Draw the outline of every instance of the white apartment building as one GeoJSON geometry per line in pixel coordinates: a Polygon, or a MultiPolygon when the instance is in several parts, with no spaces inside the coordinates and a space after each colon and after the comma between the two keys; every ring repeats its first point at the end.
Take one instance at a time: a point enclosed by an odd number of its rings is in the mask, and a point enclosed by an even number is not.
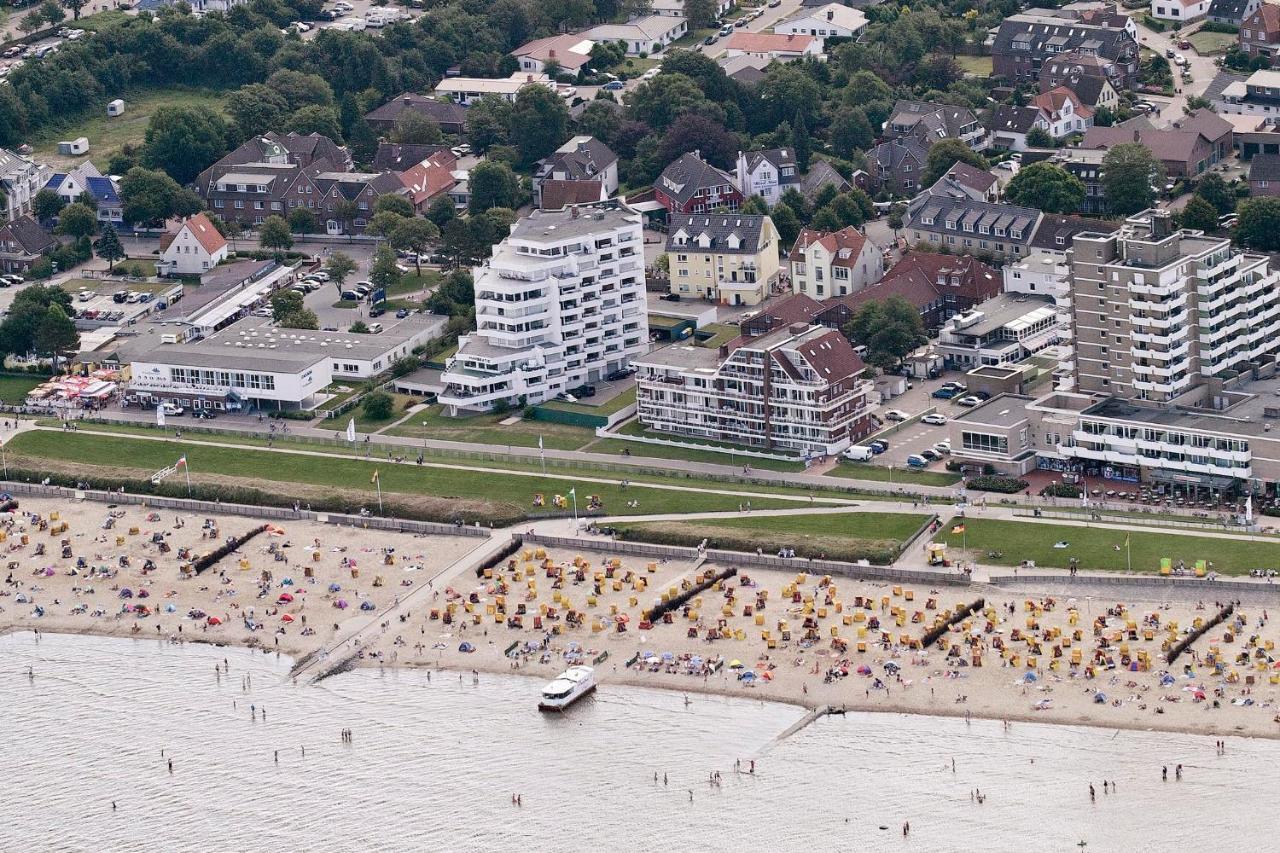
{"type": "Polygon", "coordinates": [[[487,411],[500,404],[539,404],[628,365],[648,347],[642,228],[640,215],[616,201],[535,212],[517,222],[484,265],[474,269],[477,331],[461,337],[459,349],[442,376],[446,389],[439,399],[453,415],[461,411],[487,411]]]}
{"type": "Polygon", "coordinates": [[[830,232],[802,229],[788,257],[793,292],[808,295],[817,300],[851,294],[877,283],[884,277],[884,252],[852,225],[838,231],[830,232]]]}
{"type": "Polygon", "coordinates": [[[438,95],[445,95],[463,106],[468,106],[488,94],[496,95],[510,102],[514,103],[520,91],[531,85],[541,85],[555,90],[556,86],[547,75],[520,71],[515,73],[506,78],[493,79],[489,78],[447,77],[436,86],[434,93],[438,95]]]}
{"type": "Polygon", "coordinates": [[[937,348],[949,368],[966,371],[980,366],[1013,364],[1060,342],[1066,323],[1051,298],[1025,296],[1018,294],[1000,294],[948,319],[940,330],[937,348]]]}
{"type": "Polygon", "coordinates": [[[1070,263],[1061,255],[1044,251],[1036,252],[1004,267],[1003,272],[1004,293],[1052,298],[1059,309],[1068,314],[1068,323],[1071,303],[1070,263]]]}
{"type": "Polygon", "coordinates": [[[712,349],[679,345],[662,348],[636,359],[638,417],[649,428],[680,436],[707,438],[766,449],[815,454],[837,454],[871,430],[871,382],[860,377],[865,366],[841,333],[824,327],[796,324],[744,342],[727,355],[712,349]]]}
{"type": "Polygon", "coordinates": [[[1270,269],[1267,257],[1234,251],[1229,239],[1210,237],[1193,230],[1175,230],[1168,210],[1147,210],[1128,219],[1120,230],[1112,234],[1082,233],[1075,236],[1071,256],[1076,358],[1076,388],[1079,392],[1169,403],[1209,377],[1225,378],[1255,359],[1280,352],[1280,273],[1270,269]]]}
{"type": "Polygon", "coordinates": [[[49,166],[36,162],[29,158],[5,149],[0,149],[0,191],[6,198],[5,206],[0,209],[6,220],[12,220],[32,213],[32,201],[35,196],[48,182],[53,172],[49,166]]]}

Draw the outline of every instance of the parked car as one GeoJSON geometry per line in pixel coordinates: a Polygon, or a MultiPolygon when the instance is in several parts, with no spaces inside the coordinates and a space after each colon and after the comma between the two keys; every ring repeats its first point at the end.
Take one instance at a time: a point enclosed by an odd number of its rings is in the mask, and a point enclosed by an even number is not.
{"type": "Polygon", "coordinates": [[[716,35],[712,34],[707,36],[702,43],[708,46],[715,44],[718,40],[716,35]]]}
{"type": "Polygon", "coordinates": [[[141,299],[141,295],[139,292],[129,291],[125,301],[129,304],[136,304],[141,299]]]}
{"type": "Polygon", "coordinates": [[[958,389],[944,385],[933,392],[932,391],[931,397],[938,399],[946,400],[950,399],[960,392],[958,389]]]}
{"type": "Polygon", "coordinates": [[[611,381],[618,381],[626,379],[635,373],[635,368],[628,367],[616,370],[610,373],[606,376],[606,380],[611,381]]]}
{"type": "Polygon", "coordinates": [[[941,458],[941,454],[940,454],[931,448],[928,448],[920,451],[919,455],[930,461],[934,461],[941,458]]]}
{"type": "Polygon", "coordinates": [[[611,91],[621,91],[625,89],[625,82],[615,80],[607,83],[601,88],[611,91]]]}
{"type": "Polygon", "coordinates": [[[963,407],[975,407],[984,401],[981,398],[975,395],[967,395],[955,401],[957,404],[963,407]]]}
{"type": "Polygon", "coordinates": [[[410,313],[408,309],[404,308],[401,308],[396,311],[395,317],[398,319],[403,319],[409,316],[410,313]]]}
{"type": "Polygon", "coordinates": [[[679,302],[681,298],[678,294],[672,293],[668,293],[663,295],[659,298],[666,301],[679,302]]]}
{"type": "Polygon", "coordinates": [[[928,466],[929,462],[923,455],[914,454],[907,457],[907,466],[914,467],[923,468],[928,466]]]}
{"type": "Polygon", "coordinates": [[[370,308],[367,315],[371,318],[374,318],[382,316],[386,313],[384,308],[379,307],[375,306],[370,308]]]}
{"type": "Polygon", "coordinates": [[[853,445],[844,451],[843,457],[852,461],[868,461],[875,455],[875,451],[868,446],[860,445],[853,445]]]}
{"type": "Polygon", "coordinates": [[[316,279],[322,282],[329,282],[331,277],[327,272],[321,271],[317,271],[309,274],[307,277],[316,279]]]}
{"type": "Polygon", "coordinates": [[[877,455],[886,451],[889,449],[889,443],[883,439],[877,439],[868,443],[868,447],[877,455]]]}
{"type": "Polygon", "coordinates": [[[1179,49],[1184,50],[1188,50],[1192,49],[1193,44],[1189,41],[1184,39],[1179,42],[1178,45],[1179,49]]]}
{"type": "Polygon", "coordinates": [[[892,421],[899,422],[907,420],[910,417],[908,413],[895,409],[889,409],[884,414],[885,419],[892,421]]]}
{"type": "Polygon", "coordinates": [[[345,301],[358,301],[362,298],[360,294],[353,290],[343,290],[340,295],[340,298],[345,301]]]}
{"type": "Polygon", "coordinates": [[[166,417],[176,417],[181,416],[185,413],[185,409],[183,407],[170,403],[165,402],[160,406],[166,417]]]}
{"type": "Polygon", "coordinates": [[[923,423],[934,425],[941,425],[946,424],[948,419],[944,415],[937,413],[933,413],[926,415],[921,419],[923,423]]]}
{"type": "Polygon", "coordinates": [[[216,415],[211,411],[207,409],[201,409],[193,411],[193,417],[197,419],[206,420],[212,420],[216,418],[216,415]]]}
{"type": "Polygon", "coordinates": [[[944,455],[949,455],[951,452],[951,445],[949,440],[945,440],[937,442],[933,446],[934,450],[944,455]]]}
{"type": "Polygon", "coordinates": [[[570,393],[575,396],[581,398],[586,398],[594,396],[596,392],[595,386],[590,384],[584,384],[576,388],[571,389],[570,393]]]}

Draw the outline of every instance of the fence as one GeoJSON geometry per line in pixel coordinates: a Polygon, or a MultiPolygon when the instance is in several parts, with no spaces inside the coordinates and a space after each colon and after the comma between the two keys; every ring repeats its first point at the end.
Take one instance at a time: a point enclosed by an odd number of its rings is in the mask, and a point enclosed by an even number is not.
{"type": "Polygon", "coordinates": [[[1242,538],[1246,537],[1256,541],[1275,541],[1275,537],[1270,537],[1226,522],[1227,515],[1220,521],[1199,520],[1183,516],[1161,515],[1150,518],[1135,514],[1124,514],[1090,511],[1081,511],[1034,509],[1030,511],[1014,511],[1016,517],[1068,520],[1075,522],[1093,522],[1109,524],[1155,527],[1183,527],[1232,533],[1242,538]]]}
{"type": "Polygon", "coordinates": [[[606,426],[596,429],[596,437],[660,446],[666,446],[688,450],[717,452],[729,455],[789,462],[802,462],[801,457],[795,456],[783,455],[735,447],[689,442],[610,432],[606,426]]]}
{"type": "Polygon", "coordinates": [[[888,567],[867,566],[836,561],[795,558],[781,558],[770,555],[712,549],[700,550],[695,548],[603,539],[582,539],[534,534],[523,534],[523,542],[547,546],[623,553],[638,556],[692,561],[703,555],[711,563],[754,566],[788,572],[803,571],[813,574],[827,574],[890,582],[968,586],[970,582],[966,575],[895,569],[888,567]]]}
{"type": "Polygon", "coordinates": [[[0,486],[11,494],[67,500],[86,500],[104,503],[143,505],[156,509],[170,509],[196,513],[243,516],[260,519],[289,520],[310,520],[337,525],[359,526],[363,528],[422,534],[481,537],[487,538],[491,533],[488,529],[468,526],[370,516],[329,513],[256,505],[238,504],[101,490],[80,490],[67,487],[17,482],[2,482],[0,486]]]}
{"type": "Polygon", "coordinates": [[[1180,592],[1199,597],[1214,596],[1218,599],[1237,597],[1244,594],[1280,597],[1280,586],[1264,582],[1246,581],[1223,581],[1189,577],[1147,577],[1084,575],[1071,576],[1065,573],[1060,575],[1018,575],[990,576],[989,583],[998,586],[1041,587],[1046,586],[1071,588],[1081,594],[1093,588],[1102,587],[1117,591],[1127,590],[1131,592],[1163,596],[1173,592],[1180,592]]]}

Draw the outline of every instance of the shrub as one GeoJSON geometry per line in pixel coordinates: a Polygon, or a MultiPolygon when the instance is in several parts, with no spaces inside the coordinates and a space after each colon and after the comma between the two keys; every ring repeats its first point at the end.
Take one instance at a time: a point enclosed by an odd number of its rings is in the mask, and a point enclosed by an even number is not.
{"type": "Polygon", "coordinates": [[[967,484],[967,488],[979,491],[985,491],[1012,494],[1026,490],[1030,484],[1026,481],[1016,478],[991,475],[985,475],[970,480],[967,484]]]}
{"type": "Polygon", "coordinates": [[[1040,490],[1039,494],[1043,496],[1065,498],[1079,498],[1082,490],[1081,487],[1071,484],[1058,482],[1060,483],[1053,483],[1040,490]]]}

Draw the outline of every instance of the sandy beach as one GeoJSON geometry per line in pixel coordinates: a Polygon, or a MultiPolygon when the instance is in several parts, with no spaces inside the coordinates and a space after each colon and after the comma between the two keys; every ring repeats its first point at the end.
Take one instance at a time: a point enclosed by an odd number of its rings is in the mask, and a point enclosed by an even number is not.
{"type": "Polygon", "coordinates": [[[359,632],[359,666],[411,666],[530,675],[530,708],[542,683],[573,663],[595,663],[598,681],[741,696],[817,707],[1250,736],[1280,737],[1280,669],[1275,668],[1280,631],[1262,607],[1244,604],[1168,666],[1162,650],[1220,611],[1215,601],[1118,601],[1104,588],[1072,598],[984,586],[931,588],[763,570],[745,570],[703,591],[651,626],[642,626],[646,608],[728,566],[659,563],[597,550],[571,551],[525,547],[481,577],[463,559],[487,540],[415,535],[294,521],[257,536],[196,578],[183,575],[184,564],[260,523],[251,518],[198,516],[138,507],[28,499],[5,527],[6,582],[0,593],[0,629],[163,637],[183,641],[252,645],[301,658],[359,632]],[[926,650],[914,647],[934,623],[983,597],[985,603],[926,650]]]}

